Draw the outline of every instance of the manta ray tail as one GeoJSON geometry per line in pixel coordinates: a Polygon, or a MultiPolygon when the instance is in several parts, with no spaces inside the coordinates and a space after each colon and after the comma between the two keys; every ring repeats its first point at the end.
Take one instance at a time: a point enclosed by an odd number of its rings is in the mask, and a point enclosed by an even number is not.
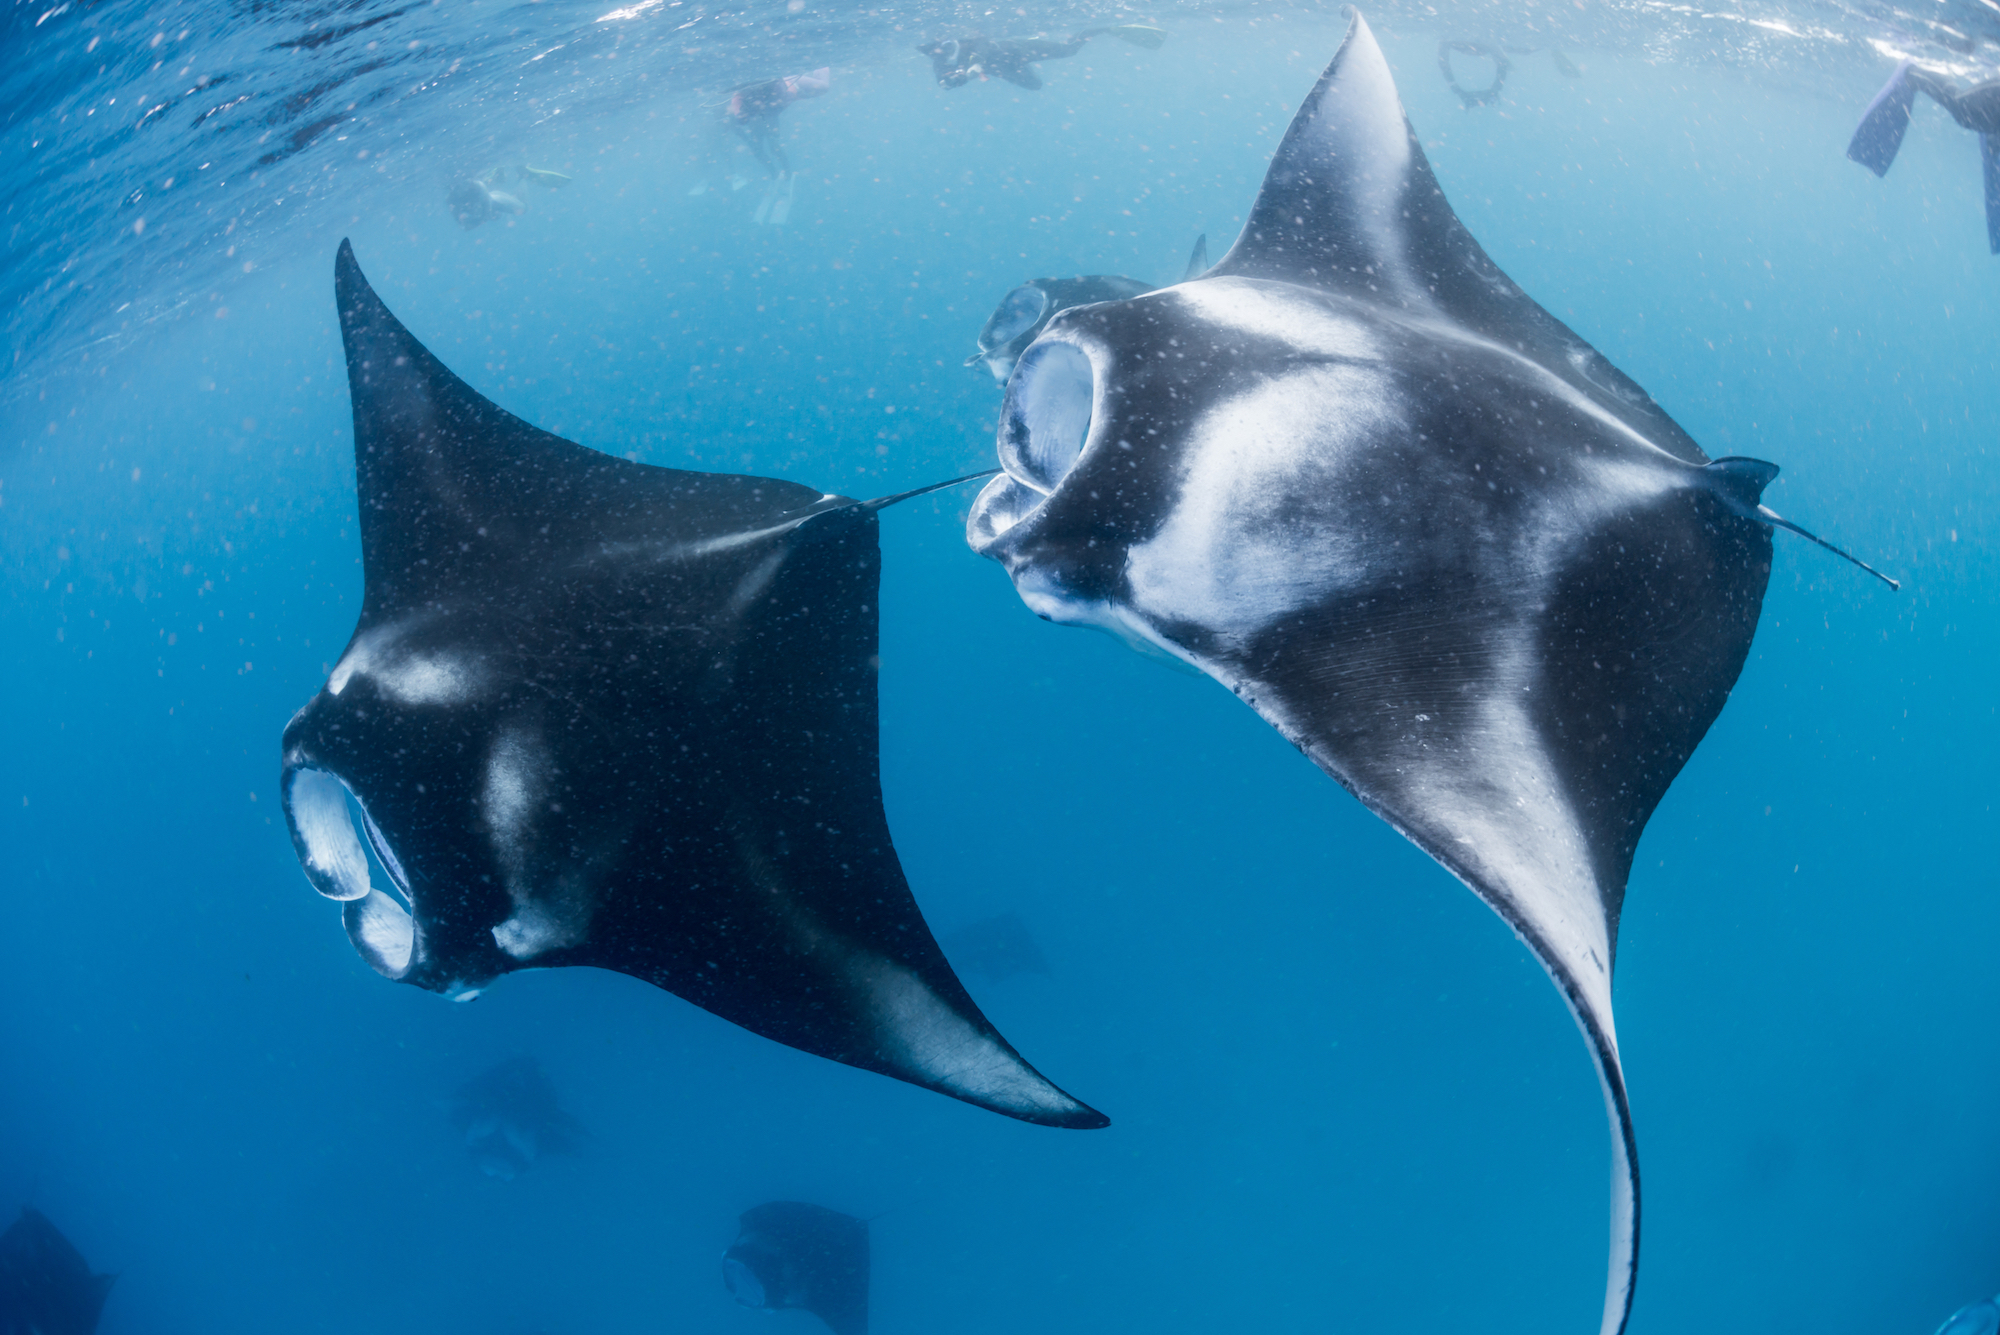
{"type": "Polygon", "coordinates": [[[1867,108],[1848,146],[1847,157],[1870,169],[1879,177],[1884,176],[1895,160],[1910,122],[1917,87],[1907,76],[1910,62],[1903,62],[1867,108]]]}
{"type": "Polygon", "coordinates": [[[1002,471],[996,467],[942,481],[895,494],[860,502],[860,507],[873,511],[877,511],[907,500],[974,480],[989,477],[1002,471]]]}
{"type": "Polygon", "coordinates": [[[1780,515],[1761,503],[1761,493],[1779,473],[1779,466],[1768,462],[1740,456],[1732,456],[1715,460],[1704,467],[1703,473],[1713,491],[1738,513],[1763,523],[1791,531],[1830,551],[1884,582],[1893,590],[1900,590],[1900,583],[1841,548],[1780,515]]]}

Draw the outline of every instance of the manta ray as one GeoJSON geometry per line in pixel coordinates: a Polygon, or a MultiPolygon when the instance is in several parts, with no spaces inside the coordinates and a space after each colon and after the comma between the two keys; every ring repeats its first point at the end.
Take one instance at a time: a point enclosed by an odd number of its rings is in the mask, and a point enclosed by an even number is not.
{"type": "Polygon", "coordinates": [[[1102,628],[1193,666],[1228,687],[1360,800],[1467,884],[1513,928],[1550,974],[1587,1036],[1613,1128],[1612,1256],[1601,1330],[1623,1330],[1637,1267],[1639,1181],[1633,1127],[1613,1022],[1611,984],[1618,920],[1636,845],[1649,816],[1722,707],[1747,656],[1770,570],[1773,526],[1793,527],[1759,500],[1778,468],[1747,458],[1710,459],[1642,389],[1508,280],[1462,225],[1437,186],[1367,23],[1356,13],[1341,49],[1288,128],[1237,243],[1205,276],[1159,292],[1062,311],[1023,353],[1007,388],[996,445],[1004,472],[983,489],[967,521],[972,548],[1003,563],[1028,608],[1051,621],[1102,628]]]}
{"type": "Polygon", "coordinates": [[[553,1083],[531,1055],[500,1062],[460,1085],[447,1105],[449,1125],[477,1166],[486,1175],[510,1182],[546,1156],[573,1153],[589,1136],[574,1117],[561,1108],[553,1083]]]}
{"type": "Polygon", "coordinates": [[[803,1309],[818,1315],[835,1335],[867,1335],[870,1272],[869,1222],[805,1202],[773,1201],[755,1207],[741,1214],[739,1235],[723,1256],[724,1284],[738,1304],[770,1313],[785,1309],[803,1309]]]}
{"type": "Polygon", "coordinates": [[[283,731],[281,796],[294,846],[311,885],[341,905],[345,930],[363,959],[387,978],[462,997],[513,970],[588,965],[636,976],[776,1041],[1044,1125],[1092,1128],[1108,1122],[1034,1071],[982,1015],[936,945],[899,866],[882,805],[878,748],[878,511],[901,496],[861,502],[786,481],[658,468],[607,456],[537,429],[485,399],[433,357],[378,299],[343,241],[334,274],[353,408],[364,596],[355,632],[324,684],[283,731]]]}
{"type": "Polygon", "coordinates": [[[93,1335],[116,1276],[93,1273],[82,1254],[38,1209],[25,1205],[16,1220],[0,1236],[0,1335],[93,1335]]]}

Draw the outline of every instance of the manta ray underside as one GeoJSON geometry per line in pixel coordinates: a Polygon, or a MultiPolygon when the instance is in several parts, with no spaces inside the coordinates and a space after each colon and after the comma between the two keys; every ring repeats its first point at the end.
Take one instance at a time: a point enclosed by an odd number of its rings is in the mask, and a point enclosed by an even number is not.
{"type": "Polygon", "coordinates": [[[1515,929],[1551,974],[1587,1036],[1601,1076],[1613,1130],[1612,1253],[1602,1331],[1621,1331],[1630,1307],[1640,1221],[1635,1144],[1611,1011],[1611,967],[1626,881],[1644,824],[1722,707],[1747,656],[1769,574],[1773,525],[1792,526],[1759,503],[1775,465],[1707,456],[1638,386],[1530,299],[1492,263],[1446,202],[1405,117],[1381,49],[1360,16],[1287,131],[1237,245],[1206,275],[1161,292],[1061,312],[1024,352],[1009,384],[997,441],[1004,472],[983,490],[967,523],[970,545],[1005,564],[1027,606],[1049,620],[1096,626],[1190,663],[1229,687],[1374,811],[1468,884],[1515,929]]]}
{"type": "Polygon", "coordinates": [[[756,1206],[740,1215],[740,1232],[722,1259],[725,1286],[739,1304],[769,1313],[787,1309],[809,1310],[819,1316],[835,1335],[867,1335],[870,1274],[869,1222],[805,1202],[775,1201],[756,1206]]]}
{"type": "Polygon", "coordinates": [[[283,734],[282,798],[296,850],[313,886],[342,903],[346,930],[363,958],[388,978],[461,995],[513,970],[587,964],[639,977],[766,1037],[1036,1123],[1091,1128],[1107,1121],[1042,1078],[995,1032],[954,975],[919,913],[890,840],[879,784],[877,697],[878,508],[784,481],[656,468],[599,454],[532,427],[481,397],[430,354],[379,301],[343,242],[334,283],[349,366],[365,588],[358,628],[322,689],[283,734]],[[389,888],[373,884],[371,849],[389,888]]]}

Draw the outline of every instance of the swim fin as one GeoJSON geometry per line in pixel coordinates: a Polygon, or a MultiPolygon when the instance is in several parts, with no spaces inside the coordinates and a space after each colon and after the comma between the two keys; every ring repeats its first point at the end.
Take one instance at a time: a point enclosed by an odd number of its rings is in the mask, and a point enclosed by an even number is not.
{"type": "Polygon", "coordinates": [[[1846,152],[1849,158],[1867,167],[1879,177],[1885,176],[1896,157],[1909,125],[1917,87],[1906,76],[1910,63],[1903,62],[1867,108],[1846,152]]]}
{"type": "Polygon", "coordinates": [[[1125,24],[1107,28],[1091,30],[1095,33],[1106,33],[1115,36],[1128,43],[1150,50],[1161,49],[1168,35],[1165,30],[1150,25],[1138,24],[1125,24]]]}
{"type": "Polygon", "coordinates": [[[1199,235],[1193,247],[1182,281],[1186,282],[1196,279],[1209,268],[1209,261],[1205,233],[1199,235]]]}
{"type": "Polygon", "coordinates": [[[795,199],[796,175],[788,173],[772,201],[767,219],[768,224],[775,226],[785,224],[788,219],[790,209],[795,199]]]}
{"type": "Polygon", "coordinates": [[[1980,140],[1986,214],[1988,225],[1990,251],[2000,256],[2000,137],[1992,133],[1981,133],[1980,140]]]}

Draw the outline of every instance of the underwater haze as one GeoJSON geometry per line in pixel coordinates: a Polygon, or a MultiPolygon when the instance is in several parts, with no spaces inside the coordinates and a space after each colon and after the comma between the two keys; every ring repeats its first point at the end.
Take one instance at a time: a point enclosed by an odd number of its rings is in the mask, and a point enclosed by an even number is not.
{"type": "MultiPolygon", "coordinates": [[[[536,426],[621,458],[877,497],[993,467],[1001,386],[967,359],[995,303],[1027,278],[1090,273],[1176,283],[1197,235],[1228,251],[1288,122],[1348,31],[1336,4],[853,8],[817,0],[31,3],[0,15],[0,294],[0,700],[0,1224],[31,1202],[114,1284],[103,1335],[591,1335],[824,1330],[814,1315],[739,1307],[719,1271],[744,1210],[780,1199],[870,1218],[874,1332],[1591,1331],[1604,1303],[1608,1154],[1601,1089],[1563,998],[1505,921],[1213,682],[1036,618],[965,538],[969,485],[881,512],[881,774],[890,828],[923,915],[939,937],[1009,915],[1028,927],[1047,972],[960,971],[982,1010],[1040,1071],[1113,1121],[1092,1132],[1037,1127],[768,1041],[629,976],[582,968],[525,972],[460,1003],[377,976],[301,872],[279,803],[279,735],[343,653],[362,601],[353,426],[332,262],[343,237],[395,316],[475,390],[536,426]],[[453,1097],[486,1070],[532,1057],[585,1135],[517,1172],[482,1171],[454,1126],[453,1097]],[[1099,35],[1028,89],[996,78],[941,89],[918,42],[971,28],[1011,37],[1121,23],[1163,28],[1158,49],[1099,35]],[[789,194],[728,120],[732,89],[826,67],[832,82],[775,121],[789,194]],[[507,199],[469,228],[446,200],[478,175],[507,199]]],[[[1646,828],[1623,909],[1614,996],[1646,1187],[1642,1261],[1629,1330],[1919,1335],[2000,1285],[2000,882],[1991,852],[2000,768],[2000,259],[1987,250],[1978,142],[1926,101],[1883,180],[1844,156],[1862,109],[1905,57],[1966,83],[2000,74],[2000,22],[1984,4],[1741,3],[1409,4],[1367,10],[1445,197],[1510,277],[1653,395],[1706,451],[1782,464],[1767,503],[1903,582],[1899,592],[1782,531],[1753,649],[1726,707],[1646,828]],[[1438,68],[1447,41],[1502,50],[1511,66],[1494,99],[1467,106],[1438,68]]],[[[1492,61],[1458,53],[1461,86],[1485,83],[1492,61]]]]}

